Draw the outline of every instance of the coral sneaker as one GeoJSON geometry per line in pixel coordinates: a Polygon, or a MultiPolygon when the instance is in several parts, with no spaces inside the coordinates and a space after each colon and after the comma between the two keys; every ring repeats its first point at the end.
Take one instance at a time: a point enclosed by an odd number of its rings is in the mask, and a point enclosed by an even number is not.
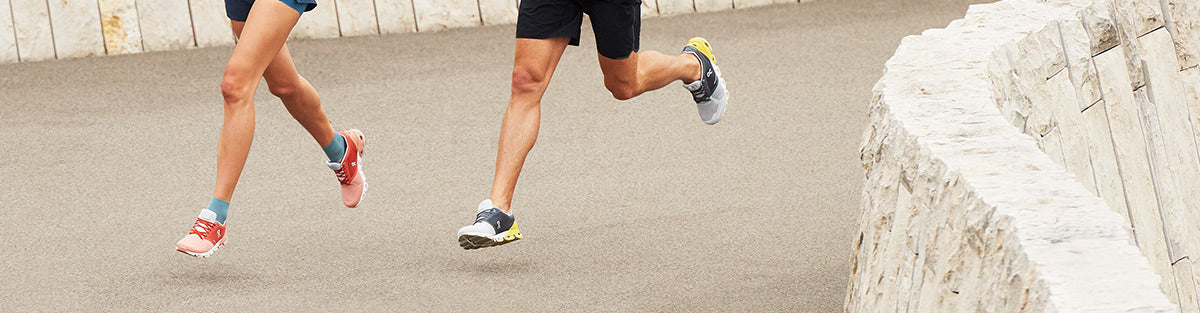
{"type": "Polygon", "coordinates": [[[176,245],[178,251],[196,257],[207,257],[211,255],[226,242],[225,238],[226,228],[224,224],[216,222],[216,214],[210,210],[204,209],[201,212],[189,234],[178,241],[176,245]]]}
{"type": "Polygon", "coordinates": [[[327,166],[334,171],[341,185],[341,193],[344,205],[351,208],[356,207],[362,200],[368,187],[365,181],[365,175],[362,170],[362,154],[364,150],[365,137],[361,130],[353,129],[337,132],[346,138],[346,151],[343,159],[339,162],[326,162],[327,166]]]}

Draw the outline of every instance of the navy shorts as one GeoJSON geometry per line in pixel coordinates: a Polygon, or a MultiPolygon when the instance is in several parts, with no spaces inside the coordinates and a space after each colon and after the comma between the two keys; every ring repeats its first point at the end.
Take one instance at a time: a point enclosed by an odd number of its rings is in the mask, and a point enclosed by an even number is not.
{"type": "Polygon", "coordinates": [[[598,51],[602,56],[612,59],[626,59],[631,53],[639,50],[641,12],[641,0],[521,0],[520,5],[516,33],[516,38],[543,39],[558,37],[570,37],[570,45],[578,45],[581,31],[582,16],[585,12],[589,16],[595,36],[598,51]]]}
{"type": "MultiPolygon", "coordinates": [[[[252,6],[255,0],[225,0],[225,5],[228,17],[234,21],[245,22],[252,6]]],[[[313,9],[317,6],[316,0],[278,0],[280,1],[296,10],[302,14],[313,9]]]]}

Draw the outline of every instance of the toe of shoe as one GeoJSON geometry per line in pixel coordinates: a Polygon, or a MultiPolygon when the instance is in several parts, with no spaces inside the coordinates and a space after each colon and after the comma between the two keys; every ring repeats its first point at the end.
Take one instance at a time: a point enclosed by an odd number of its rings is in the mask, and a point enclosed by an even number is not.
{"type": "Polygon", "coordinates": [[[344,205],[352,208],[357,206],[361,201],[366,189],[364,174],[360,171],[357,176],[351,184],[341,186],[341,194],[344,205]]]}
{"type": "Polygon", "coordinates": [[[202,239],[198,236],[194,234],[189,234],[177,242],[176,246],[179,251],[198,253],[206,252],[212,249],[213,245],[212,243],[202,239]]]}

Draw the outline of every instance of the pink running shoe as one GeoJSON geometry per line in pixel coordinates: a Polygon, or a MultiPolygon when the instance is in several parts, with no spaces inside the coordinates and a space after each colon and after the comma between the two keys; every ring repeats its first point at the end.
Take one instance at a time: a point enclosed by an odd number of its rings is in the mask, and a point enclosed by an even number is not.
{"type": "Polygon", "coordinates": [[[210,256],[225,243],[226,239],[225,237],[226,229],[225,225],[215,221],[216,214],[204,208],[201,212],[189,234],[184,237],[177,242],[177,251],[196,257],[204,258],[210,256]]]}
{"type": "Polygon", "coordinates": [[[343,159],[339,162],[327,162],[327,166],[334,171],[341,185],[341,193],[344,205],[351,208],[356,207],[362,200],[368,187],[365,181],[365,176],[361,169],[362,163],[362,154],[364,150],[365,137],[361,130],[354,129],[337,132],[346,138],[346,151],[343,159]]]}

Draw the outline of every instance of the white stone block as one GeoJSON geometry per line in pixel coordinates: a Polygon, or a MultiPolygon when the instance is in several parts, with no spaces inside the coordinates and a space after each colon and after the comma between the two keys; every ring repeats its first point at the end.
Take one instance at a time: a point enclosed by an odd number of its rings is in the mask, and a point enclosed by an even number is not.
{"type": "Polygon", "coordinates": [[[416,17],[418,31],[424,32],[429,31],[436,31],[451,28],[474,26],[481,25],[477,1],[471,0],[414,0],[413,4],[416,17]]]}
{"type": "Polygon", "coordinates": [[[1084,125],[1087,132],[1087,146],[1093,168],[1093,172],[1096,182],[1096,190],[1101,198],[1105,201],[1112,210],[1122,215],[1130,226],[1133,225],[1130,216],[1114,148],[1104,100],[1101,101],[1083,111],[1084,125]]]}
{"type": "Polygon", "coordinates": [[[104,55],[105,49],[99,14],[98,3],[94,1],[74,1],[52,0],[48,2],[54,36],[56,54],[59,59],[76,58],[104,55]]]}
{"type": "Polygon", "coordinates": [[[206,47],[232,45],[235,44],[235,36],[232,30],[230,20],[227,16],[223,0],[189,0],[196,44],[199,47],[206,47]]]}
{"type": "Polygon", "coordinates": [[[379,34],[379,27],[376,18],[375,5],[373,0],[337,0],[335,5],[338,16],[339,25],[342,37],[369,35],[379,34]]]}
{"type": "Polygon", "coordinates": [[[145,51],[160,51],[184,49],[195,46],[191,18],[187,1],[157,0],[159,1],[137,1],[136,5],[142,36],[143,47],[145,51]]]}
{"type": "Polygon", "coordinates": [[[694,0],[694,5],[697,12],[712,12],[717,11],[728,10],[733,8],[733,0],[694,0]]]}
{"type": "Polygon", "coordinates": [[[413,9],[412,0],[375,0],[376,11],[378,16],[378,21],[381,33],[388,34],[414,32],[416,31],[416,24],[413,9]]]}
{"type": "Polygon", "coordinates": [[[19,59],[14,31],[10,5],[8,1],[0,1],[0,63],[5,63],[18,62],[19,59]],[[8,15],[2,14],[2,12],[11,12],[8,15]]]}
{"type": "Polygon", "coordinates": [[[481,16],[484,25],[496,25],[515,24],[517,19],[517,3],[512,0],[478,0],[479,9],[481,16]]]}
{"type": "Polygon", "coordinates": [[[1042,104],[1051,108],[1057,128],[1056,132],[1060,135],[1064,166],[1086,188],[1098,196],[1088,145],[1088,133],[1081,113],[1078,109],[1078,100],[1075,96],[1073,87],[1067,73],[1063,72],[1050,78],[1045,84],[1045,95],[1053,95],[1045,99],[1047,103],[1042,104]]]}
{"type": "Polygon", "coordinates": [[[744,8],[760,6],[768,5],[774,2],[771,0],[734,0],[734,8],[744,8]]]}
{"type": "Polygon", "coordinates": [[[1100,100],[1099,82],[1096,73],[1096,68],[1092,61],[1091,43],[1087,32],[1081,22],[1077,20],[1068,20],[1060,22],[1059,27],[1066,60],[1072,84],[1075,88],[1079,112],[1100,100]]]}
{"type": "Polygon", "coordinates": [[[1196,312],[1200,311],[1200,296],[1198,296],[1196,286],[1200,286],[1197,282],[1193,269],[1194,263],[1190,257],[1179,261],[1173,265],[1175,273],[1173,281],[1178,288],[1178,297],[1172,297],[1175,302],[1181,306],[1181,312],[1196,312]]]}
{"type": "Polygon", "coordinates": [[[692,0],[657,0],[658,8],[659,13],[664,16],[695,12],[695,7],[692,0]]]}
{"type": "Polygon", "coordinates": [[[1199,146],[1200,144],[1200,67],[1193,67],[1186,70],[1179,72],[1185,85],[1185,94],[1187,98],[1185,102],[1189,108],[1190,115],[1189,119],[1194,133],[1194,139],[1195,137],[1199,146]]]}
{"type": "Polygon", "coordinates": [[[113,55],[143,52],[142,40],[137,11],[135,5],[135,0],[99,0],[100,21],[104,37],[104,44],[108,54],[113,55]]]}
{"type": "Polygon", "coordinates": [[[1077,18],[1082,22],[1090,40],[1091,52],[1093,56],[1097,55],[1114,47],[1119,44],[1116,23],[1113,19],[1113,5],[1111,1],[1098,1],[1077,12],[1077,18]]]}
{"type": "Polygon", "coordinates": [[[289,39],[302,39],[335,38],[341,36],[339,27],[336,7],[336,3],[332,1],[319,1],[317,7],[310,11],[303,14],[290,34],[289,39]]]}
{"type": "MultiPolygon", "coordinates": [[[[1153,171],[1153,175],[1168,238],[1172,242],[1171,263],[1184,258],[1200,255],[1200,230],[1194,226],[1200,225],[1200,198],[1195,193],[1200,190],[1200,157],[1193,128],[1189,120],[1189,111],[1183,79],[1178,70],[1179,66],[1170,34],[1166,30],[1160,29],[1143,36],[1141,40],[1146,50],[1145,58],[1148,78],[1146,101],[1142,102],[1143,124],[1153,171]]],[[[1193,289],[1197,286],[1179,286],[1193,289]]]]}
{"type": "Polygon", "coordinates": [[[1200,11],[1200,0],[1165,0],[1167,9],[1165,13],[1166,27],[1171,32],[1175,45],[1181,68],[1191,68],[1200,64],[1200,14],[1194,14],[1200,11]]]}
{"type": "Polygon", "coordinates": [[[1159,0],[1121,0],[1119,1],[1113,1],[1118,15],[1122,17],[1122,22],[1126,25],[1133,31],[1135,35],[1140,36],[1159,28],[1164,25],[1161,4],[1159,0]]]}
{"type": "Polygon", "coordinates": [[[1126,61],[1123,49],[1113,49],[1094,57],[1097,66],[1111,135],[1122,181],[1125,191],[1130,217],[1138,244],[1142,251],[1150,260],[1159,276],[1170,274],[1170,263],[1162,216],[1159,212],[1159,205],[1152,177],[1146,142],[1143,135],[1142,122],[1136,98],[1128,88],[1130,84],[1126,66],[1126,61]]]}
{"type": "Polygon", "coordinates": [[[657,0],[643,0],[641,6],[641,15],[643,18],[653,16],[659,16],[657,0]]]}
{"type": "Polygon", "coordinates": [[[11,10],[20,60],[24,62],[50,60],[56,58],[48,8],[46,0],[10,0],[11,10]]]}

